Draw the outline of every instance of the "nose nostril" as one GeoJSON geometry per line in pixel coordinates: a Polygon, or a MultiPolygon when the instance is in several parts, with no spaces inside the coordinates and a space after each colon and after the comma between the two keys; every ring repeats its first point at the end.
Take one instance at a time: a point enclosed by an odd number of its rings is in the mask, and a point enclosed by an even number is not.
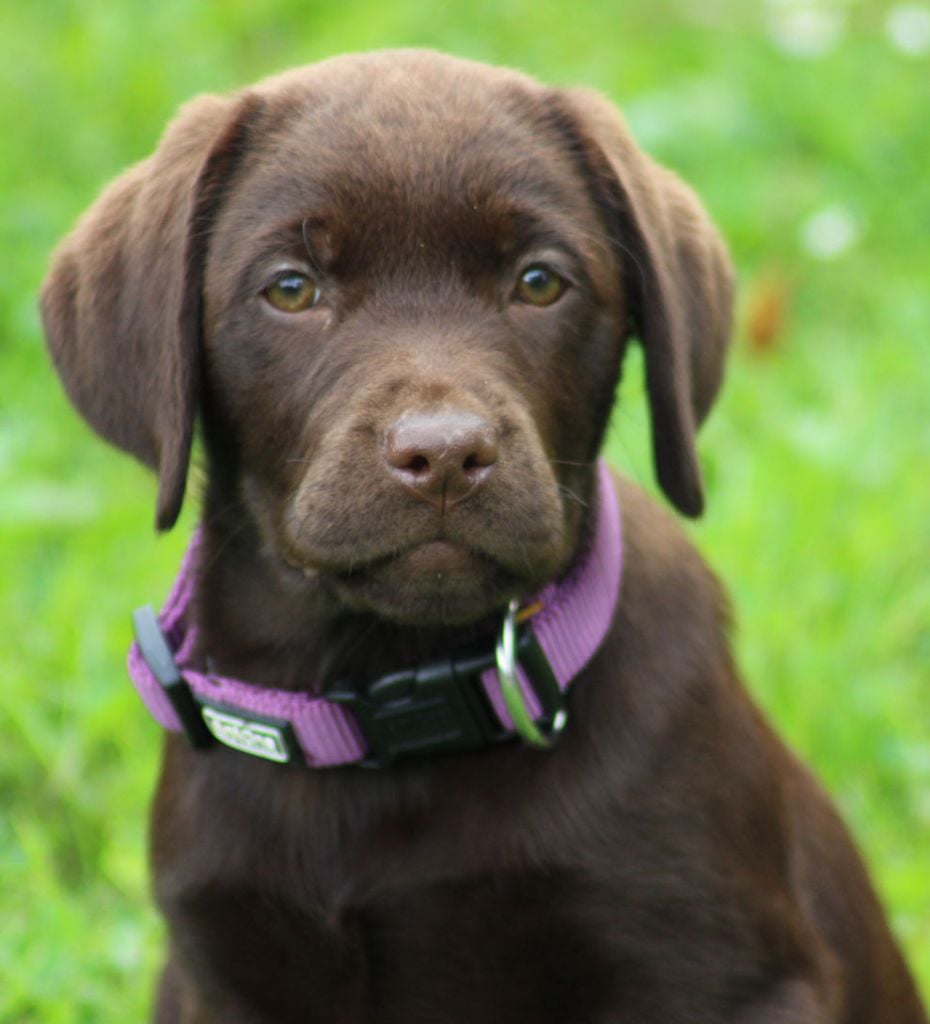
{"type": "Polygon", "coordinates": [[[466,456],[462,463],[462,471],[468,476],[473,476],[484,470],[488,469],[496,463],[497,459],[497,449],[489,447],[487,450],[481,450],[473,452],[466,456]]]}
{"type": "Polygon", "coordinates": [[[489,432],[489,436],[479,436],[473,440],[471,449],[466,449],[466,454],[461,464],[463,472],[467,475],[473,475],[482,470],[488,469],[496,463],[498,456],[498,450],[496,439],[489,432]]]}
{"type": "Polygon", "coordinates": [[[488,422],[472,414],[457,411],[430,413],[408,414],[391,425],[385,433],[383,454],[386,464],[397,481],[421,498],[444,509],[462,500],[485,483],[499,456],[497,433],[488,422]]]}

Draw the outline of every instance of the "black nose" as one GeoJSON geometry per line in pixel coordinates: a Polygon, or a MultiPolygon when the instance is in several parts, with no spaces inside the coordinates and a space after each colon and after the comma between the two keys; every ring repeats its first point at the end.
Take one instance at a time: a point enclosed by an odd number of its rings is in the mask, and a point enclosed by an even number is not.
{"type": "Polygon", "coordinates": [[[488,421],[468,412],[452,410],[404,415],[388,429],[385,436],[384,457],[391,474],[415,495],[443,511],[470,495],[487,481],[498,459],[497,433],[488,421]]]}

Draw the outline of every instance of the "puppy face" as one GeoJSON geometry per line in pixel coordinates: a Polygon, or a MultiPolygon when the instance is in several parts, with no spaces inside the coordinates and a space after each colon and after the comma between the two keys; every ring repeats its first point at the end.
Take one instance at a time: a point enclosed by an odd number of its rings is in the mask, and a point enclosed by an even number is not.
{"type": "Polygon", "coordinates": [[[418,51],[342,58],[280,76],[231,99],[204,98],[183,111],[153,158],[113,184],[60,250],[43,294],[43,311],[52,354],[75,402],[99,431],[160,471],[159,526],[171,525],[181,504],[193,421],[202,417],[211,491],[256,525],[265,555],[313,584],[321,576],[344,604],[404,623],[472,622],[566,570],[579,543],[593,484],[593,465],[605,426],[631,323],[644,343],[659,481],[680,509],[696,515],[702,502],[693,436],[719,385],[729,314],[729,273],[722,247],[692,195],[635,149],[615,113],[594,94],[556,92],[513,73],[418,51]]]}
{"type": "Polygon", "coordinates": [[[542,132],[519,95],[502,107],[483,80],[410,76],[374,93],[369,80],[339,82],[336,101],[321,106],[313,88],[300,89],[262,115],[276,130],[252,125],[257,136],[214,225],[206,261],[204,333],[207,435],[212,459],[229,464],[269,545],[294,567],[326,576],[346,602],[404,622],[472,621],[514,596],[530,593],[566,567],[577,542],[594,460],[617,378],[625,311],[620,272],[593,197],[555,131],[542,132]],[[420,481],[435,465],[445,474],[442,481],[420,481]]]}

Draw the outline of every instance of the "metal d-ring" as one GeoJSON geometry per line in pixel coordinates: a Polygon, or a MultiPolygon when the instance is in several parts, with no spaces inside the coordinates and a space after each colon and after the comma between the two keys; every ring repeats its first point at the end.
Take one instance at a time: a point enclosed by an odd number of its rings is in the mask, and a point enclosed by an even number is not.
{"type": "Polygon", "coordinates": [[[552,746],[567,722],[567,712],[561,708],[557,710],[548,729],[544,730],[534,721],[523,695],[517,674],[517,617],[520,603],[516,600],[510,600],[503,622],[500,637],[496,646],[496,667],[505,704],[518,734],[531,746],[544,749],[552,746]]]}

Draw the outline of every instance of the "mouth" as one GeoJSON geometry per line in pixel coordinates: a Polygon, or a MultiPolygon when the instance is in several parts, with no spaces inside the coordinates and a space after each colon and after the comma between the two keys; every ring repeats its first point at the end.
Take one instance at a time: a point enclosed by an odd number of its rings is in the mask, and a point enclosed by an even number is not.
{"type": "Polygon", "coordinates": [[[519,598],[536,590],[545,581],[513,570],[492,556],[462,543],[433,539],[412,544],[400,550],[348,565],[312,565],[277,550],[281,563],[295,581],[301,577],[309,584],[323,587],[345,607],[356,612],[368,612],[399,625],[430,626],[464,626],[474,624],[503,609],[512,598],[519,598]]]}
{"type": "Polygon", "coordinates": [[[330,490],[309,491],[315,502],[282,506],[270,518],[268,539],[298,579],[318,588],[348,611],[372,614],[386,621],[415,626],[470,626],[504,609],[510,600],[529,597],[566,567],[575,535],[558,500],[520,500],[520,496],[540,489],[511,487],[498,503],[473,501],[441,518],[391,491],[376,507],[362,495],[356,504],[333,500],[330,490]]]}
{"type": "Polygon", "coordinates": [[[475,622],[505,606],[510,598],[524,592],[522,582],[495,560],[464,545],[444,540],[432,540],[345,570],[322,574],[345,603],[354,609],[370,611],[382,618],[406,625],[463,625],[475,622]]]}
{"type": "Polygon", "coordinates": [[[479,555],[464,545],[442,540],[434,540],[417,545],[396,556],[410,573],[419,576],[434,575],[445,577],[456,574],[461,575],[474,572],[477,563],[489,561],[486,557],[479,555]]]}

